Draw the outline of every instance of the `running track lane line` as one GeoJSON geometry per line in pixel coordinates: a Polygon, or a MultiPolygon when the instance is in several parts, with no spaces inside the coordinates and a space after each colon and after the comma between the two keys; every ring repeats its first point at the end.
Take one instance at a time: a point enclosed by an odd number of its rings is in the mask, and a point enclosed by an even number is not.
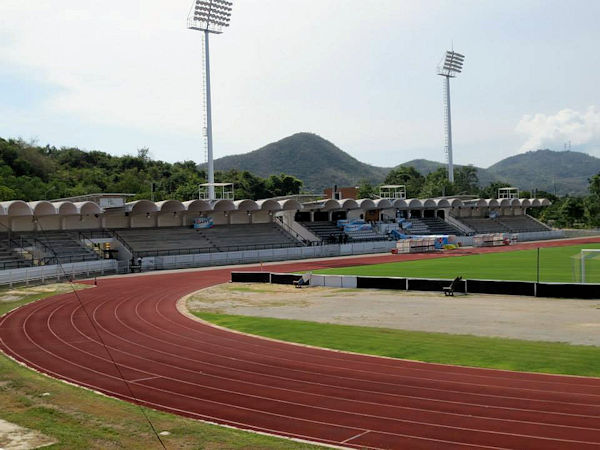
{"type": "MultiPolygon", "coordinates": [[[[131,341],[143,358],[130,367],[131,378],[142,378],[159,371],[165,357],[173,368],[173,379],[189,383],[192,392],[178,392],[168,379],[157,374],[159,383],[133,383],[142,402],[154,407],[214,422],[344,446],[381,448],[402,447],[420,448],[478,446],[514,448],[600,448],[599,439],[583,442],[579,439],[583,428],[595,434],[600,430],[600,382],[591,378],[544,376],[416,363],[332,352],[273,342],[219,330],[184,317],[175,309],[174,300],[186,293],[228,279],[230,270],[218,270],[103,280],[98,288],[83,292],[82,299],[100,313],[94,318],[106,334],[126,330],[118,342],[109,334],[109,345],[123,345],[123,341],[131,341]],[[577,427],[577,415],[568,416],[571,423],[559,427],[559,438],[542,434],[545,412],[532,410],[524,421],[521,409],[514,406],[503,406],[503,411],[512,415],[523,430],[535,430],[526,436],[511,433],[510,426],[504,432],[460,426],[463,418],[468,416],[469,402],[460,403],[460,396],[470,399],[483,395],[488,391],[492,397],[514,404],[515,399],[501,394],[511,383],[527,385],[536,398],[523,401],[546,401],[550,404],[578,404],[587,396],[571,392],[570,387],[588,392],[586,406],[589,414],[580,418],[583,426],[577,427]],[[226,368],[235,362],[231,369],[241,387],[219,399],[225,408],[214,407],[215,399],[203,398],[195,385],[206,386],[186,379],[184,374],[208,363],[206,357],[226,368]],[[437,425],[416,421],[409,426],[399,426],[395,406],[409,408],[404,417],[410,419],[424,412],[435,413],[435,405],[444,405],[444,389],[432,389],[436,383],[442,385],[446,374],[451,379],[462,376],[465,381],[474,376],[473,393],[466,382],[453,401],[467,410],[457,414],[454,426],[446,413],[437,425]],[[419,392],[424,388],[414,368],[439,374],[439,381],[427,376],[428,395],[422,398],[426,407],[419,408],[405,396],[397,395],[394,384],[402,376],[404,387],[419,392]],[[266,398],[262,411],[248,408],[240,398],[257,394],[266,398]],[[275,398],[272,389],[264,395],[278,374],[288,387],[280,389],[281,398],[275,398]],[[330,380],[322,400],[314,400],[313,388],[323,380],[330,380]],[[147,346],[151,335],[153,345],[172,349],[173,353],[164,352],[152,360],[152,347],[147,346]],[[239,416],[242,420],[236,420],[226,411],[236,409],[253,413],[239,416]],[[367,418],[364,409],[366,404],[383,412],[367,418]],[[341,400],[347,402],[347,412],[329,406],[341,400]],[[336,393],[335,383],[343,373],[346,385],[336,393]],[[193,345],[194,338],[207,353],[195,355],[193,345]],[[270,414],[268,426],[260,425],[262,416],[270,414]],[[360,393],[361,401],[352,401],[353,392],[360,393]],[[121,329],[114,329],[116,317],[121,329]],[[156,326],[161,323],[165,326],[163,332],[156,326]],[[170,403],[168,397],[181,399],[170,403]],[[360,387],[351,392],[352,385],[360,387]]],[[[0,321],[0,347],[16,358],[48,373],[123,398],[123,391],[105,359],[106,355],[93,341],[95,337],[82,319],[78,331],[71,318],[78,306],[68,294],[16,310],[0,321]],[[79,352],[70,349],[60,364],[53,364],[49,355],[64,351],[64,341],[51,339],[57,332],[65,335],[79,352]],[[69,314],[50,328],[49,318],[59,318],[44,305],[58,302],[69,314]],[[24,315],[29,317],[29,330],[24,315]]],[[[493,414],[486,418],[484,403],[472,405],[476,417],[493,424],[498,408],[491,407],[493,414]]],[[[302,271],[306,263],[269,266],[269,270],[282,270],[289,267],[302,271]]],[[[346,259],[347,264],[376,262],[371,258],[366,261],[346,259]]],[[[122,368],[127,365],[127,355],[120,355],[122,368]]],[[[226,381],[222,375],[210,374],[221,383],[226,381]]]]}

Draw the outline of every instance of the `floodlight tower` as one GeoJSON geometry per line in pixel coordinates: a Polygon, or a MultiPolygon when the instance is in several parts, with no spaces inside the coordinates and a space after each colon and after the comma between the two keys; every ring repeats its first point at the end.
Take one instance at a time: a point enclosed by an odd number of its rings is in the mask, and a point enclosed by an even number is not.
{"type": "Polygon", "coordinates": [[[448,178],[450,182],[454,182],[454,171],[453,166],[452,143],[451,116],[450,89],[450,78],[453,78],[462,71],[462,67],[464,60],[464,56],[453,51],[446,51],[445,57],[442,65],[438,66],[438,75],[445,77],[444,103],[445,109],[445,121],[446,143],[445,148],[448,164],[448,178]]]}
{"type": "Polygon", "coordinates": [[[206,149],[205,158],[207,162],[208,178],[208,196],[210,200],[215,200],[214,175],[213,152],[211,107],[210,72],[209,41],[209,34],[212,33],[218,34],[222,33],[224,28],[229,26],[232,8],[232,2],[224,0],[195,0],[188,16],[187,25],[188,29],[196,30],[204,32],[204,50],[203,55],[204,59],[203,74],[203,96],[205,110],[204,121],[204,131],[206,138],[206,149]]]}

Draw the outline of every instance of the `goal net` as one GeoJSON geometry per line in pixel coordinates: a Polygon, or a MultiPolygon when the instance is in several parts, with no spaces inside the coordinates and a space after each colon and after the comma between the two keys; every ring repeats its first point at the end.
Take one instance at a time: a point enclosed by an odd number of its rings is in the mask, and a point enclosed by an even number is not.
{"type": "Polygon", "coordinates": [[[577,254],[572,257],[573,261],[573,281],[581,283],[600,283],[600,249],[582,249],[579,254],[577,254]]]}

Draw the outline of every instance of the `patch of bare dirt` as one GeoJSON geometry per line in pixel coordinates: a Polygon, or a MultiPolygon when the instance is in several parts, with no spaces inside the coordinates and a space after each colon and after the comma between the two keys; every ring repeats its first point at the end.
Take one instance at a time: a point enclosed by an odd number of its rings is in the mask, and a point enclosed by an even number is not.
{"type": "Polygon", "coordinates": [[[192,311],[198,311],[313,321],[318,322],[424,331],[524,339],[600,346],[600,302],[587,300],[551,299],[511,296],[469,294],[446,297],[440,292],[395,291],[370,289],[344,289],[316,287],[298,289],[292,286],[263,284],[229,283],[199,291],[188,299],[188,308],[192,311]]]}
{"type": "Polygon", "coordinates": [[[38,448],[54,444],[56,441],[48,437],[37,431],[31,430],[0,419],[0,450],[26,450],[38,448]]]}

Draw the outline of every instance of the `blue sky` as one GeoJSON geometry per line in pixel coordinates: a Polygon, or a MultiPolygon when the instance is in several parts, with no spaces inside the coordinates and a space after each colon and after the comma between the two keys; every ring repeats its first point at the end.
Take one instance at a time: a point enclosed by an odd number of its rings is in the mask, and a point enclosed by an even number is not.
{"type": "MultiPolygon", "coordinates": [[[[390,167],[418,157],[443,161],[442,78],[436,75],[436,66],[449,46],[466,55],[464,72],[451,82],[455,162],[486,167],[504,157],[539,148],[562,150],[569,140],[573,149],[600,157],[600,52],[596,49],[600,38],[600,1],[524,1],[278,0],[235,0],[231,28],[211,40],[213,89],[215,157],[247,152],[301,130],[318,133],[363,162],[390,167]]],[[[71,0],[24,2],[20,0],[1,0],[0,11],[0,135],[54,145],[103,150],[112,154],[134,154],[138,148],[149,147],[153,157],[169,161],[188,160],[203,161],[201,122],[201,34],[184,28],[190,0],[127,0],[71,0]]]]}

